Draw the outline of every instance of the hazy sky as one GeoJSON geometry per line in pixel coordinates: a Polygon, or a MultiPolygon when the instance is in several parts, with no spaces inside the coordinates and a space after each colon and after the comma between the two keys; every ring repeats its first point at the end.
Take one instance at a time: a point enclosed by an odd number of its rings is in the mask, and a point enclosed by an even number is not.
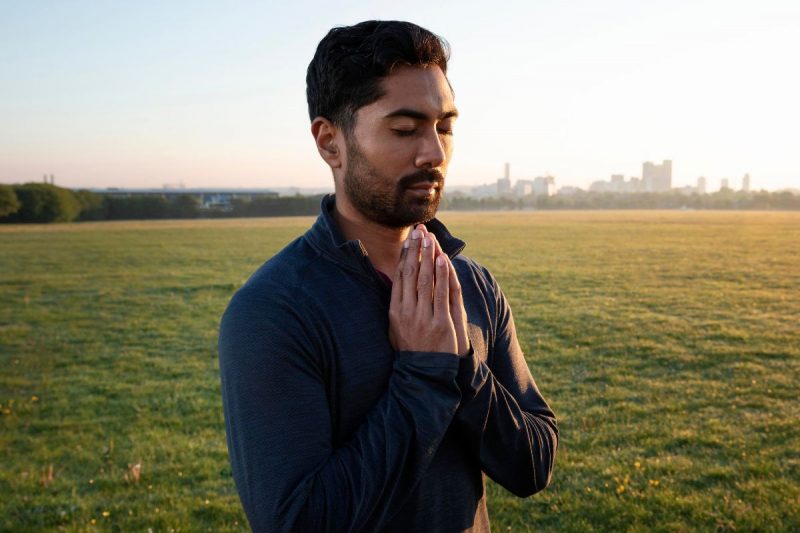
{"type": "Polygon", "coordinates": [[[557,184],[582,186],[616,173],[639,177],[642,161],[673,159],[673,185],[693,184],[703,174],[713,190],[724,176],[738,189],[743,173],[751,173],[753,188],[800,187],[800,2],[796,0],[542,1],[465,2],[433,1],[361,1],[223,2],[157,2],[8,0],[0,3],[0,183],[40,181],[42,174],[55,174],[57,184],[68,186],[156,187],[182,182],[188,187],[215,186],[256,187],[329,185],[332,177],[312,146],[305,100],[305,70],[319,40],[330,27],[372,18],[411,20],[445,37],[452,44],[451,79],[461,115],[455,129],[455,152],[447,183],[465,185],[491,182],[502,174],[505,161],[511,162],[512,180],[552,174],[557,184]]]}

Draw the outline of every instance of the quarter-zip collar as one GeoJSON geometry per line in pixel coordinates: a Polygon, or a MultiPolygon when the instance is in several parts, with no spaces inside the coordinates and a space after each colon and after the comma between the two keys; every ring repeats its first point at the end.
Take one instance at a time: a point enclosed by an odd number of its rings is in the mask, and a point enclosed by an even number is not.
{"type": "MultiPolygon", "coordinates": [[[[329,193],[321,200],[321,212],[313,226],[306,232],[305,237],[310,244],[328,259],[349,270],[360,273],[365,273],[365,267],[368,263],[366,250],[360,240],[345,240],[334,220],[333,210],[335,205],[335,195],[329,193]]],[[[427,230],[435,235],[443,250],[451,259],[461,253],[465,246],[464,241],[454,237],[440,221],[435,218],[425,224],[427,230]]]]}

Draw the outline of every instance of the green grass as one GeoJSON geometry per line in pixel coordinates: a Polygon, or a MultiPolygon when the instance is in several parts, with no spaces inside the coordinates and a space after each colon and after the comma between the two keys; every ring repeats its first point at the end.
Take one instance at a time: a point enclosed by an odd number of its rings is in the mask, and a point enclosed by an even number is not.
{"type": "MultiPolygon", "coordinates": [[[[465,252],[491,269],[511,300],[520,339],[537,382],[559,417],[561,440],[553,484],[541,494],[521,501],[489,482],[489,512],[496,531],[753,530],[800,530],[800,420],[800,213],[674,212],[555,212],[492,214],[443,213],[442,219],[469,243],[465,252]]],[[[241,530],[246,527],[227,462],[216,355],[217,322],[230,296],[261,263],[311,224],[310,218],[104,223],[40,226],[0,226],[0,494],[0,530],[241,530]],[[142,463],[139,483],[130,481],[129,464],[142,463]]]]}

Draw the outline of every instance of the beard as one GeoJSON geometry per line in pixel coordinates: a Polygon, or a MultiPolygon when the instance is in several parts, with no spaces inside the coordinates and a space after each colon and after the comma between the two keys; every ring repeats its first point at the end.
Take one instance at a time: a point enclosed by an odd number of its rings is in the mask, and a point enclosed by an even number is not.
{"type": "Polygon", "coordinates": [[[435,215],[438,209],[444,184],[444,175],[438,170],[424,168],[400,178],[396,183],[390,178],[385,177],[369,162],[355,142],[347,140],[347,167],[343,180],[345,194],[353,206],[364,216],[374,222],[386,227],[397,229],[430,221],[435,215]],[[435,187],[432,195],[421,196],[411,192],[410,187],[422,183],[430,183],[435,187]]]}

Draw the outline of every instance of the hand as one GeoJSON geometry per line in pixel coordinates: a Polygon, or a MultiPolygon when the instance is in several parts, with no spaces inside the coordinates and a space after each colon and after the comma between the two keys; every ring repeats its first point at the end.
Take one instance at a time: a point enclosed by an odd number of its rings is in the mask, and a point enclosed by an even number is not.
{"type": "Polygon", "coordinates": [[[436,240],[436,257],[444,257],[447,262],[449,273],[449,296],[450,314],[453,321],[457,339],[457,355],[464,356],[469,352],[469,341],[467,331],[467,325],[468,321],[463,301],[461,285],[453,264],[449,257],[443,251],[436,240]]]}
{"type": "Polygon", "coordinates": [[[450,277],[451,267],[445,255],[436,252],[439,248],[434,235],[429,233],[421,224],[412,232],[404,243],[400,261],[394,276],[389,313],[390,337],[393,347],[399,351],[418,351],[458,353],[459,345],[455,326],[450,313],[450,277]]]}
{"type": "Polygon", "coordinates": [[[464,306],[461,286],[453,264],[450,259],[445,253],[440,254],[446,258],[449,271],[449,296],[450,312],[456,332],[458,350],[457,352],[459,356],[465,356],[468,352],[470,347],[467,331],[467,325],[468,321],[466,311],[464,306]]]}

